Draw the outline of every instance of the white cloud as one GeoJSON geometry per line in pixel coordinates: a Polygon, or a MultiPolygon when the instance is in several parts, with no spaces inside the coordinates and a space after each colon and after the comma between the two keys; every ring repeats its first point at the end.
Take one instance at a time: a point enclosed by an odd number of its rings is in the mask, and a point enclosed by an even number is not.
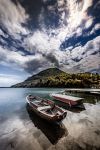
{"type": "Polygon", "coordinates": [[[91,26],[93,23],[93,18],[90,17],[86,22],[85,24],[85,28],[87,28],[91,27],[91,26]]]}
{"type": "Polygon", "coordinates": [[[100,28],[100,23],[96,24],[94,28],[96,29],[94,30],[99,30],[100,28]]]}
{"type": "MultiPolygon", "coordinates": [[[[93,17],[88,15],[87,11],[90,6],[91,8],[93,1],[94,0],[83,1],[85,2],[81,1],[77,2],[76,0],[57,0],[57,6],[48,6],[51,11],[55,12],[55,7],[57,7],[57,9],[59,16],[60,26],[58,28],[52,29],[47,29],[47,31],[46,31],[44,22],[45,18],[45,12],[42,8],[39,18],[39,22],[41,27],[43,32],[49,32],[51,34],[55,34],[55,38],[57,42],[58,39],[59,43],[58,43],[60,46],[61,41],[64,41],[66,37],[67,38],[72,37],[76,32],[77,36],[79,36],[83,33],[82,32],[85,28],[89,28],[92,25],[93,21],[93,17]],[[84,22],[85,24],[82,23],[84,22]]],[[[32,37],[34,36],[33,34],[32,37]]],[[[41,34],[43,34],[42,32],[41,34]]],[[[36,37],[36,34],[35,35],[36,37]]]]}
{"type": "MultiPolygon", "coordinates": [[[[75,48],[71,47],[72,50],[70,52],[70,47],[67,48],[66,51],[62,51],[59,49],[60,45],[62,42],[57,34],[57,36],[49,36],[45,33],[39,31],[35,31],[37,32],[30,37],[29,37],[24,41],[26,44],[27,49],[31,49],[28,51],[30,51],[37,54],[45,54],[45,56],[51,53],[52,53],[54,57],[55,57],[59,64],[59,67],[62,63],[65,69],[66,68],[65,70],[71,70],[72,72],[72,68],[73,68],[78,65],[83,68],[77,68],[73,69],[73,71],[80,71],[82,69],[83,71],[92,70],[92,68],[99,68],[99,60],[100,54],[99,56],[100,46],[100,37],[96,37],[96,38],[92,40],[87,42],[82,48],[82,46],[78,46],[75,48]],[[95,61],[96,63],[92,63],[92,59],[95,61]],[[88,64],[84,63],[84,68],[83,66],[83,62],[88,62],[86,63],[88,64]],[[91,61],[91,66],[89,70],[90,63],[91,61]],[[97,55],[94,57],[94,60],[93,58],[93,55],[97,55]],[[95,64],[97,63],[97,65],[95,64]]],[[[47,60],[49,61],[51,60],[47,60]]],[[[47,62],[49,63],[51,62],[47,62]]]]}
{"type": "Polygon", "coordinates": [[[66,49],[67,56],[66,59],[69,64],[69,66],[65,66],[65,70],[67,70],[67,67],[69,72],[71,71],[72,72],[77,72],[84,71],[82,72],[89,71],[90,71],[94,69],[100,70],[100,36],[99,36],[94,39],[86,43],[86,45],[82,47],[81,46],[74,48],[73,49],[70,54],[66,49]],[[75,61],[75,59],[79,60],[80,61],[75,61]],[[74,58],[74,62],[73,60],[74,58]]]}
{"type": "MultiPolygon", "coordinates": [[[[27,37],[24,41],[24,42],[23,46],[31,52],[34,53],[39,53],[46,54],[51,53],[56,54],[59,50],[60,52],[60,46],[62,42],[68,39],[74,35],[76,32],[77,36],[80,36],[82,33],[82,31],[85,27],[83,26],[82,25],[82,21],[84,21],[86,22],[86,28],[90,27],[91,26],[93,22],[93,18],[89,16],[88,17],[87,10],[91,5],[92,7],[92,0],[84,1],[76,2],[76,0],[65,0],[67,1],[62,0],[58,0],[57,2],[57,6],[58,12],[60,16],[60,19],[63,20],[63,21],[61,21],[60,27],[54,29],[50,29],[46,30],[43,22],[44,16],[44,12],[42,8],[41,13],[41,14],[39,18],[40,23],[42,24],[41,26],[42,30],[36,30],[32,35],[27,37]],[[64,24],[64,19],[65,21],[66,19],[67,24],[64,24]],[[67,12],[67,16],[66,14],[67,12]]],[[[51,7],[55,8],[53,6],[49,6],[51,7]]]]}
{"type": "Polygon", "coordinates": [[[14,35],[20,33],[26,34],[27,32],[26,28],[22,27],[21,23],[25,23],[28,18],[28,16],[25,11],[23,7],[17,2],[17,5],[16,5],[10,0],[6,0],[8,1],[4,0],[3,1],[1,0],[0,1],[0,21],[8,30],[11,35],[14,35]]]}
{"type": "MultiPolygon", "coordinates": [[[[23,53],[20,53],[16,51],[12,51],[8,49],[0,47],[0,63],[7,66],[12,66],[12,68],[19,68],[20,71],[22,69],[30,73],[37,72],[37,71],[48,67],[52,64],[52,61],[50,62],[47,60],[52,59],[48,54],[47,57],[42,55],[43,54],[37,53],[34,55],[23,55],[23,53]]],[[[53,59],[55,59],[54,57],[53,59]]],[[[51,55],[52,57],[52,54],[51,55]]]]}
{"type": "Polygon", "coordinates": [[[19,76],[14,75],[0,74],[0,87],[10,87],[10,86],[22,81],[23,79],[19,76]]]}
{"type": "Polygon", "coordinates": [[[99,23],[95,24],[95,25],[92,29],[90,33],[91,34],[95,33],[96,31],[100,29],[100,23],[99,23]]]}
{"type": "Polygon", "coordinates": [[[76,2],[76,0],[71,1],[73,0],[67,0],[66,6],[66,10],[68,10],[69,16],[66,17],[68,25],[68,26],[71,30],[75,30],[78,26],[82,24],[82,21],[86,20],[85,21],[87,22],[89,18],[89,17],[87,13],[87,9],[91,6],[92,6],[92,0],[85,1],[83,2],[84,1],[76,2]]]}
{"type": "Polygon", "coordinates": [[[35,57],[37,56],[31,55],[32,56],[28,55],[27,57],[23,55],[22,54],[15,51],[12,51],[8,49],[0,47],[0,62],[4,62],[9,63],[14,66],[18,66],[24,68],[25,67],[25,63],[28,61],[30,61],[37,58],[35,57]]]}
{"type": "Polygon", "coordinates": [[[27,48],[28,49],[32,52],[40,52],[44,54],[45,53],[54,52],[54,50],[58,50],[60,45],[62,41],[61,42],[61,38],[55,36],[51,36],[49,33],[49,36],[46,32],[36,31],[33,35],[28,37],[28,38],[25,39],[24,43],[27,48]]]}

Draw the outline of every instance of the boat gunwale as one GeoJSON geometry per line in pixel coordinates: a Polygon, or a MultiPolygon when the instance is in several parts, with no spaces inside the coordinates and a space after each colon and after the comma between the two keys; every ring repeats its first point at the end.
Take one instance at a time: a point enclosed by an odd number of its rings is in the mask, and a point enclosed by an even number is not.
{"type": "MultiPolygon", "coordinates": [[[[49,121],[55,122],[56,121],[60,121],[64,119],[67,113],[68,112],[56,105],[55,106],[56,108],[62,111],[60,115],[58,114],[50,115],[52,114],[45,113],[42,111],[40,111],[36,108],[38,107],[34,108],[36,107],[33,107],[37,105],[34,104],[34,106],[33,105],[31,102],[31,100],[30,102],[27,95],[26,99],[28,103],[32,108],[33,112],[34,111],[40,116],[45,119],[49,121]]],[[[42,100],[46,100],[41,98],[40,98],[42,100]]],[[[38,96],[38,98],[39,98],[39,97],[38,96]]],[[[47,101],[48,101],[48,100],[47,99],[47,101]]],[[[51,100],[50,99],[50,101],[51,101],[51,100]]]]}
{"type": "Polygon", "coordinates": [[[61,98],[67,101],[67,100],[70,101],[76,102],[79,101],[83,100],[85,98],[81,98],[73,96],[66,95],[60,94],[51,94],[50,96],[57,98],[61,98]],[[72,98],[72,99],[71,100],[71,98],[72,98]]]}

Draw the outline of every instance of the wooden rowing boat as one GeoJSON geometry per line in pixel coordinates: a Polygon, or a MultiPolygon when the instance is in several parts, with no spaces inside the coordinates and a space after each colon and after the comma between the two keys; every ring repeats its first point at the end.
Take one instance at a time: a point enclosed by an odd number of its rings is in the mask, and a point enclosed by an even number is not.
{"type": "Polygon", "coordinates": [[[56,105],[55,104],[53,101],[41,98],[37,96],[28,95],[26,98],[27,102],[32,110],[33,111],[42,118],[48,120],[46,121],[55,122],[59,122],[63,120],[66,116],[67,112],[63,109],[59,107],[56,105]]]}
{"type": "Polygon", "coordinates": [[[77,106],[82,105],[82,102],[83,98],[76,97],[63,94],[50,94],[50,96],[59,101],[69,105],[71,107],[73,107],[77,106]]]}

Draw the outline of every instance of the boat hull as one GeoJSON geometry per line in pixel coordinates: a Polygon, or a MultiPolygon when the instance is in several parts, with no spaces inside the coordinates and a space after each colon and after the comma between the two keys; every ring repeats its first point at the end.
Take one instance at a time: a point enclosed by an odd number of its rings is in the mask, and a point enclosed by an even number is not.
{"type": "Polygon", "coordinates": [[[73,100],[62,97],[58,97],[58,96],[51,94],[53,95],[49,95],[52,97],[57,101],[62,103],[71,108],[76,108],[85,109],[85,108],[82,101],[83,98],[79,98],[80,100],[73,101],[73,100]]]}
{"type": "Polygon", "coordinates": [[[27,102],[30,108],[30,110],[37,114],[40,118],[41,116],[41,118],[53,123],[56,122],[60,122],[66,117],[67,113],[66,111],[62,114],[64,115],[58,116],[49,117],[49,116],[44,114],[37,110],[36,106],[31,103],[28,99],[27,97],[27,102]]]}
{"type": "Polygon", "coordinates": [[[76,102],[66,99],[60,97],[54,96],[52,96],[53,98],[57,100],[67,104],[73,106],[77,105],[78,104],[76,100],[76,102]]]}

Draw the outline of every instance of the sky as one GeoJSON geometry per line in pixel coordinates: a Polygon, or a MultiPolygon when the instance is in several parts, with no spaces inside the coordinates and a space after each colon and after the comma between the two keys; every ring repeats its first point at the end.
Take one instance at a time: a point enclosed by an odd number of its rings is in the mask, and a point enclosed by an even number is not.
{"type": "Polygon", "coordinates": [[[30,0],[32,1],[26,0],[0,0],[0,87],[9,86],[24,81],[28,77],[50,67],[56,67],[62,70],[70,73],[85,72],[96,72],[100,73],[100,0],[30,0]]]}

